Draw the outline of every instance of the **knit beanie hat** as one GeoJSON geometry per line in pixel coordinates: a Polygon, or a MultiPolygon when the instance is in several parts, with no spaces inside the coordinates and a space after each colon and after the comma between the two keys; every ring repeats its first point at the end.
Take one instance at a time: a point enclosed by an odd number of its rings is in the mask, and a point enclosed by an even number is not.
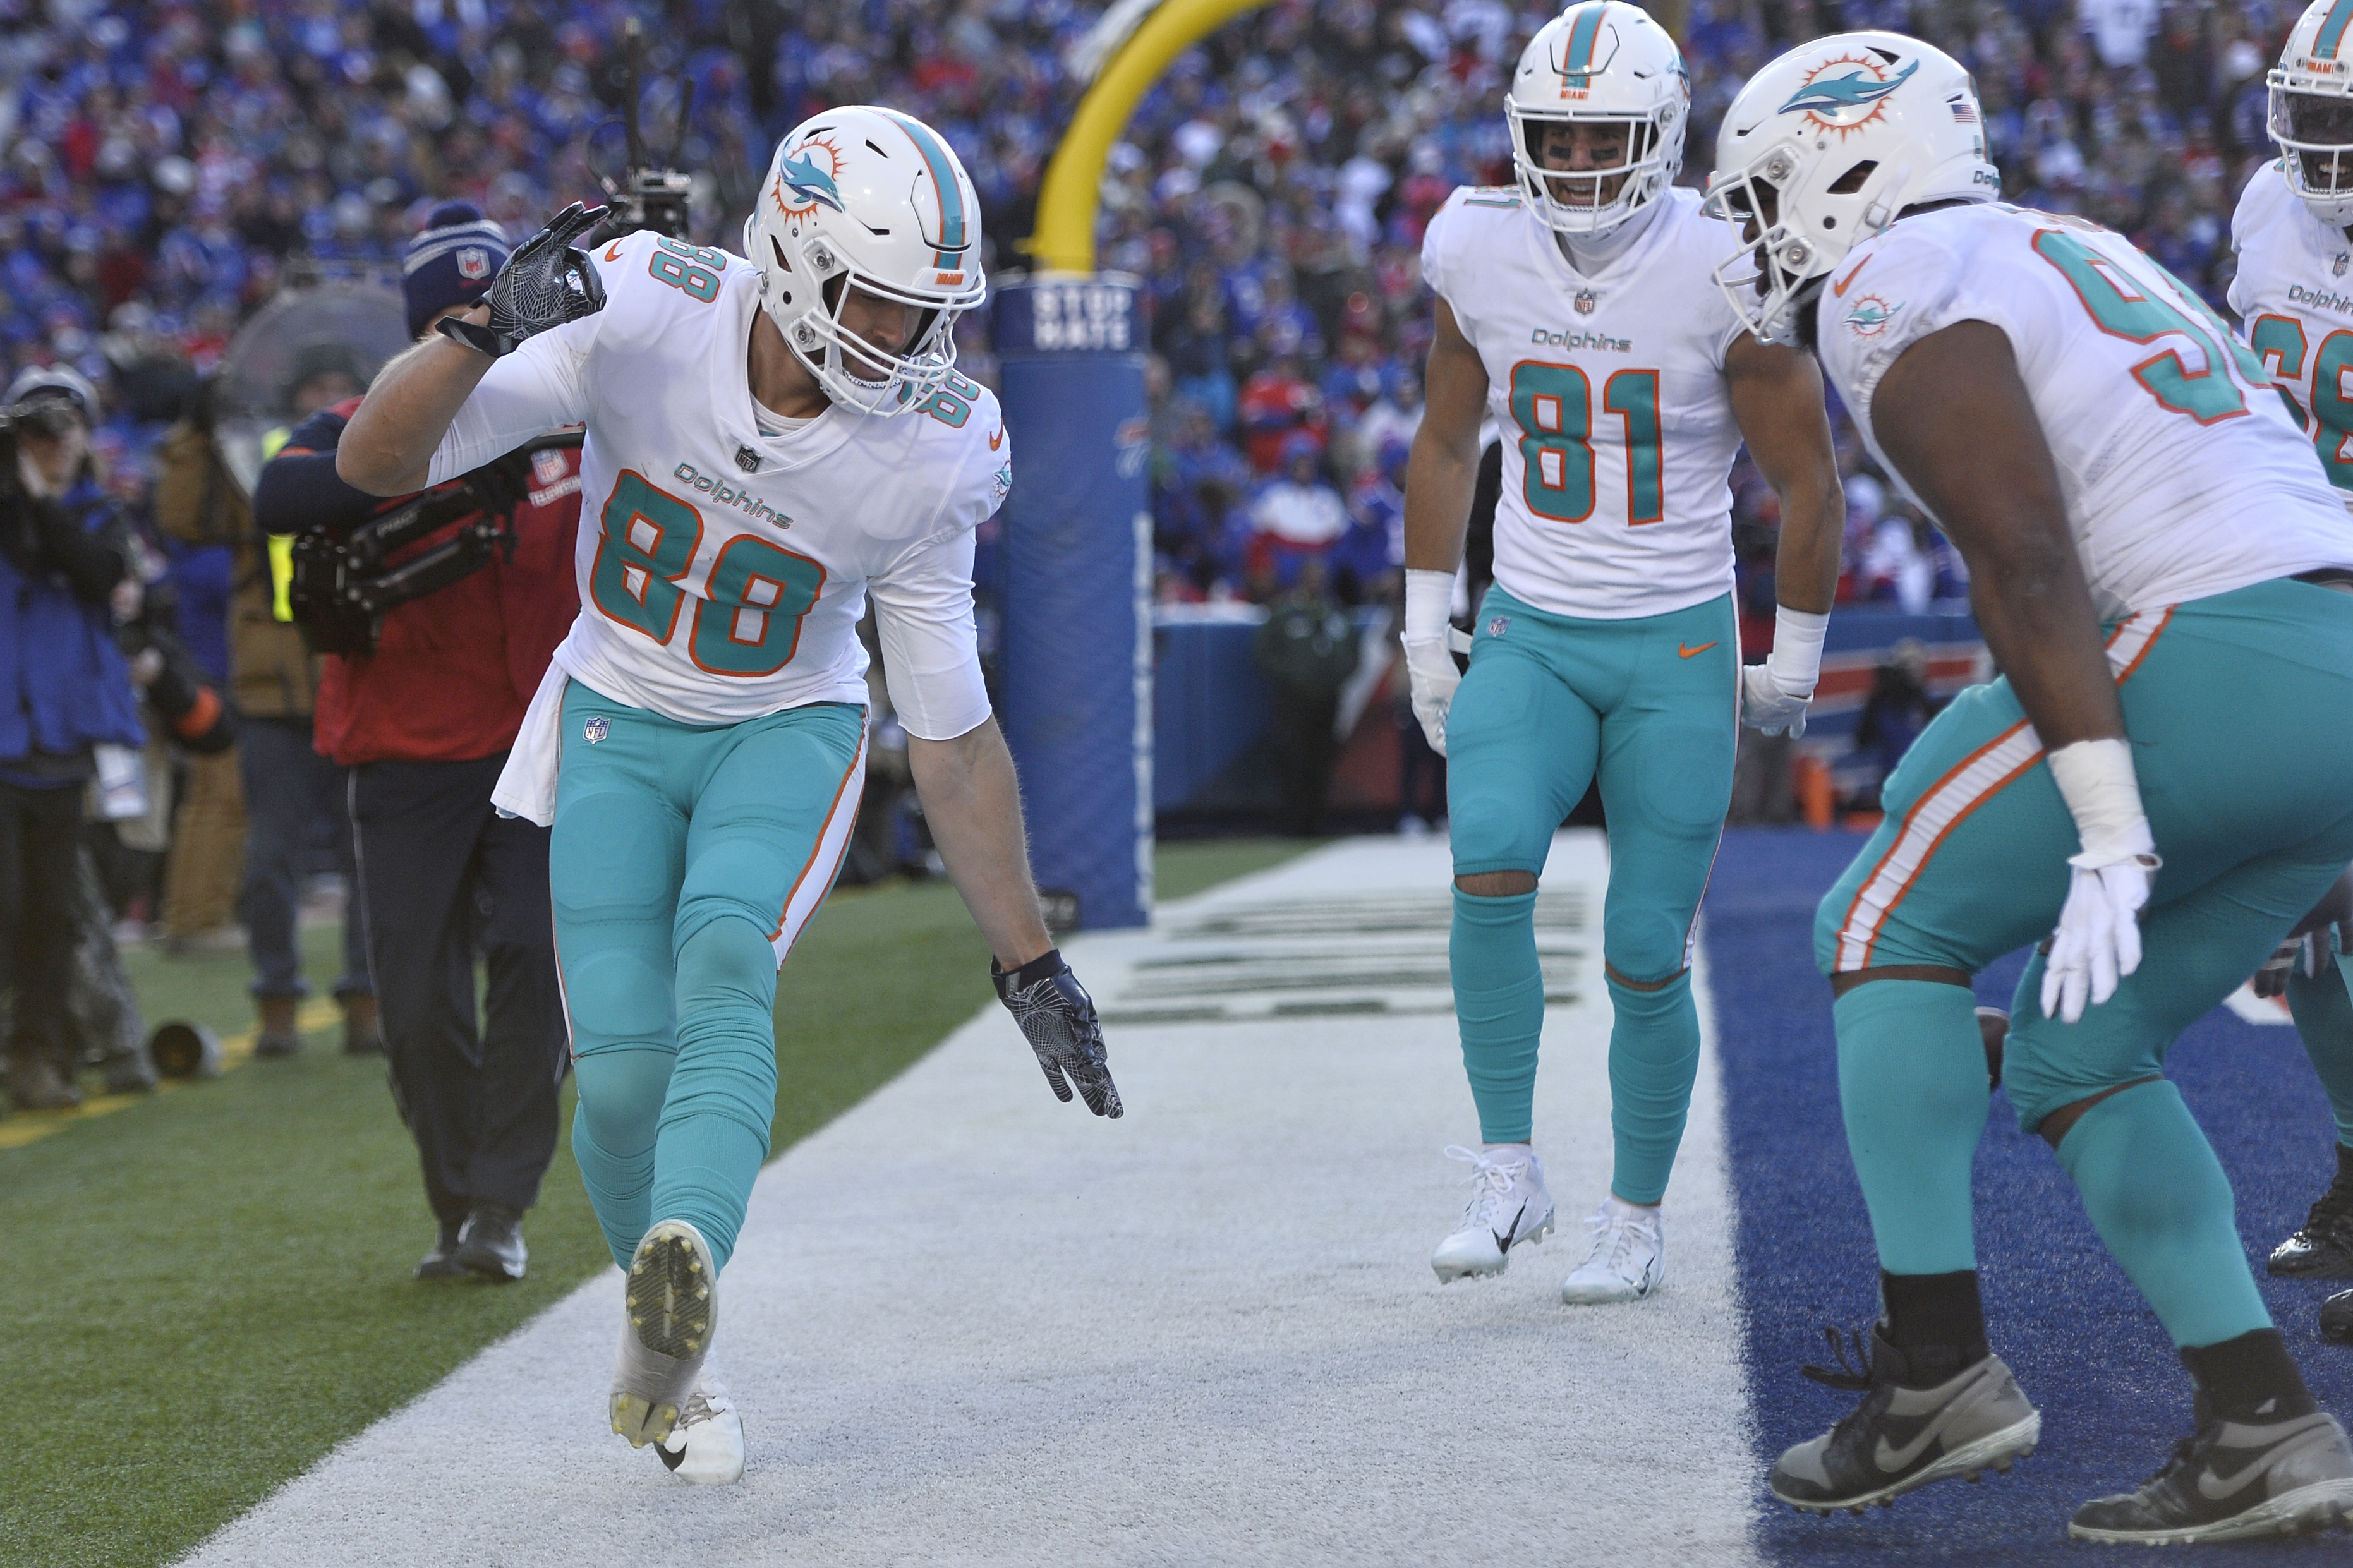
{"type": "Polygon", "coordinates": [[[501,229],[470,203],[458,201],[438,205],[427,217],[425,228],[409,242],[403,261],[403,288],[409,336],[415,339],[436,314],[450,307],[470,303],[481,298],[512,249],[501,229]]]}

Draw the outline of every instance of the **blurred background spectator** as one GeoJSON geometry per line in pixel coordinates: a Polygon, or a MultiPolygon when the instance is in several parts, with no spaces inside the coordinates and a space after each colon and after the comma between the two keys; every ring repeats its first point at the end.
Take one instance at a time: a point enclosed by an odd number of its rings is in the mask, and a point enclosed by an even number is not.
{"type": "MultiPolygon", "coordinates": [[[[247,798],[256,779],[296,776],[314,678],[289,625],[276,620],[243,497],[209,450],[206,387],[239,326],[290,279],[373,268],[389,280],[403,246],[438,201],[470,199],[518,240],[623,163],[624,18],[649,19],[640,110],[650,142],[691,174],[694,237],[731,245],[776,139],[828,104],[883,100],[923,116],[955,145],[981,194],[993,269],[1018,267],[1043,171],[1081,91],[1066,61],[1104,10],[1092,0],[870,0],[824,8],[759,0],[0,0],[0,374],[70,367],[95,386],[100,482],[129,518],[153,521],[182,634],[198,664],[257,720],[238,757],[158,752],[177,786],[157,796],[172,837],[100,858],[109,892],[185,951],[237,942],[236,917],[255,931],[266,1039],[290,1040],[290,913],[305,879],[341,865],[331,769],[285,814],[247,798]]],[[[1157,595],[1166,601],[1268,600],[1311,558],[1340,608],[1384,604],[1399,563],[1403,458],[1419,417],[1430,315],[1417,260],[1423,226],[1453,187],[1510,177],[1500,94],[1521,44],[1557,6],[1501,0],[1284,0],[1237,19],[1181,58],[1140,106],[1105,169],[1099,261],[1143,277],[1154,309],[1150,472],[1157,595]]],[[[1694,115],[1683,184],[1704,181],[1717,119],[1746,76],[1784,47],[1846,27],[1890,27],[1930,39],[1970,66],[2009,199],[2094,219],[2126,234],[2222,309],[2233,199],[2265,158],[2263,74],[2299,7],[2280,0],[1690,0],[1686,47],[1694,115]]],[[[1851,510],[1841,601],[1913,608],[1967,591],[1951,548],[1887,488],[1835,407],[1851,510]]],[[[1733,474],[1742,605],[1768,605],[1777,517],[1769,490],[1744,463],[1733,474]]],[[[1784,756],[1758,753],[1755,810],[1787,815],[1784,756]]],[[[962,326],[965,370],[994,384],[985,310],[962,326]]],[[[1410,755],[1408,817],[1431,817],[1436,759],[1410,755]]],[[[982,531],[982,637],[990,638],[994,522],[982,531]]],[[[353,946],[352,1043],[372,1039],[353,946]]],[[[310,406],[343,395],[333,364],[319,364],[310,406]]]]}

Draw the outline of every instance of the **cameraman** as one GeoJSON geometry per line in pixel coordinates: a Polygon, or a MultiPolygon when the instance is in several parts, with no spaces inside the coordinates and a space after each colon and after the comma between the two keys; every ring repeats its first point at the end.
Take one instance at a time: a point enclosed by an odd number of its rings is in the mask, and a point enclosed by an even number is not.
{"type": "MultiPolygon", "coordinates": [[[[383,616],[374,653],[330,656],[319,687],[315,746],[353,772],[352,804],[370,958],[395,1100],[417,1142],[438,1237],[417,1276],[522,1279],[527,1257],[520,1225],[554,1153],[566,1037],[554,949],[546,827],[496,815],[489,799],[529,702],[577,608],[573,561],[580,502],[576,451],[530,453],[519,476],[469,475],[478,492],[522,494],[512,512],[513,552],[438,591],[393,607],[383,616]],[[478,947],[488,962],[487,1017],[478,1029],[473,965],[478,947]]],[[[270,534],[325,531],[337,537],[416,498],[379,500],[336,478],[335,453],[356,396],[307,418],[262,472],[254,500],[257,524],[270,534]]],[[[504,235],[468,203],[440,205],[405,253],[404,292],[412,335],[480,299],[509,254],[504,235]]],[[[479,517],[476,512],[418,542],[420,549],[479,517]]]]}
{"type": "Polygon", "coordinates": [[[131,674],[113,633],[117,613],[134,613],[138,593],[127,534],[90,470],[88,457],[98,397],[87,381],[69,369],[26,371],[6,390],[6,435],[0,437],[0,681],[7,689],[0,709],[0,993],[14,987],[14,1015],[7,1052],[7,1087],[19,1110],[65,1109],[80,1103],[68,1057],[66,1006],[76,925],[73,917],[84,788],[97,773],[93,748],[106,743],[137,749],[146,743],[131,674]]]}

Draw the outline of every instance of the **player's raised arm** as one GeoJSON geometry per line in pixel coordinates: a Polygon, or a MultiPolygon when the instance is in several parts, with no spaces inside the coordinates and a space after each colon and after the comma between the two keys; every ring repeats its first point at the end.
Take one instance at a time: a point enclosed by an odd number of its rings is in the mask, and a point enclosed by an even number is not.
{"type": "Polygon", "coordinates": [[[1403,637],[1413,708],[1433,749],[1445,754],[1445,715],[1461,676],[1447,644],[1448,616],[1456,573],[1460,566],[1479,461],[1478,434],[1489,390],[1488,374],[1475,349],[1464,336],[1443,296],[1435,300],[1435,333],[1426,364],[1424,416],[1413,439],[1407,480],[1404,526],[1406,600],[1403,637]]]}
{"type": "MultiPolygon", "coordinates": [[[[376,495],[406,494],[428,486],[436,452],[491,369],[533,336],[601,310],[605,296],[595,266],[570,242],[602,220],[606,208],[585,211],[575,203],[508,258],[483,304],[441,322],[441,331],[396,358],[381,372],[345,430],[337,458],[337,476],[356,489],[376,495]]],[[[539,374],[506,377],[514,384],[476,423],[441,476],[467,470],[577,415],[554,405],[567,401],[539,374]]]]}
{"type": "Polygon", "coordinates": [[[1725,371],[1732,408],[1751,457],[1779,499],[1781,519],[1776,557],[1777,627],[1771,654],[1765,664],[1743,667],[1743,721],[1767,733],[1803,734],[1808,705],[1814,690],[1839,573],[1845,520],[1845,503],[1824,402],[1820,373],[1812,357],[1792,347],[1767,345],[1743,331],[1725,352],[1725,371]]]}

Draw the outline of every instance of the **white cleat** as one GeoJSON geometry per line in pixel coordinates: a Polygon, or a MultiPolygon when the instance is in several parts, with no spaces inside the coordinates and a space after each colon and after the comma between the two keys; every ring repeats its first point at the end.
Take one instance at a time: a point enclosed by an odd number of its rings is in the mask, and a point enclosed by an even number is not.
{"type": "Polygon", "coordinates": [[[1562,1300],[1568,1304],[1600,1304],[1644,1299],[1663,1279],[1663,1237],[1658,1210],[1637,1210],[1610,1200],[1586,1223],[1593,1234],[1587,1258],[1568,1277],[1562,1289],[1562,1300]]]}
{"type": "Polygon", "coordinates": [[[707,1243],[691,1223],[668,1218],[653,1225],[640,1240],[627,1275],[625,1321],[609,1405],[613,1430],[638,1447],[668,1438],[680,1419],[716,1329],[716,1267],[707,1243]]]}
{"type": "Polygon", "coordinates": [[[670,1435],[655,1446],[662,1463],[683,1481],[704,1485],[724,1485],[737,1482],[744,1473],[745,1451],[742,1420],[711,1360],[707,1355],[670,1435]]]}
{"type": "Polygon", "coordinates": [[[1546,1189],[1541,1161],[1524,1145],[1508,1145],[1480,1152],[1449,1145],[1446,1156],[1473,1164],[1472,1195],[1455,1231],[1440,1243],[1430,1263],[1441,1283],[1465,1277],[1501,1274],[1513,1247],[1539,1242],[1554,1229],[1556,1209],[1546,1189]]]}

